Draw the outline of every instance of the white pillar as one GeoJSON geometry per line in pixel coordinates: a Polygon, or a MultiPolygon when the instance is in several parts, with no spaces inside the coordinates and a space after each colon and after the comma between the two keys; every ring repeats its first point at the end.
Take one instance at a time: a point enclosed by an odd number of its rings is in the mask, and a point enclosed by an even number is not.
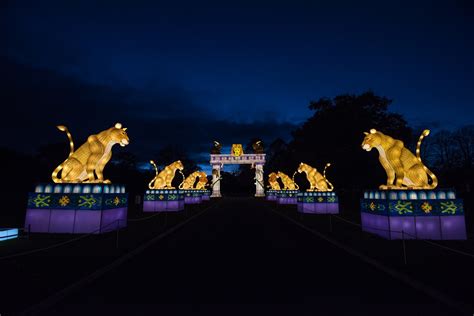
{"type": "Polygon", "coordinates": [[[265,195],[263,184],[264,183],[263,170],[263,164],[257,163],[255,167],[255,178],[256,192],[255,196],[258,197],[264,197],[265,195]]]}
{"type": "Polygon", "coordinates": [[[212,164],[212,186],[212,192],[211,197],[221,197],[220,186],[220,180],[221,178],[220,173],[222,165],[220,164],[212,164]]]}

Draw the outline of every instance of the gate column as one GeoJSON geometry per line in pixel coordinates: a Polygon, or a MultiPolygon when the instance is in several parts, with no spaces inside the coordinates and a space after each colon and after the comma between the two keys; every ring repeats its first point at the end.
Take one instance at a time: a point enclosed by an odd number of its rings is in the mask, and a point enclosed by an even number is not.
{"type": "Polygon", "coordinates": [[[222,165],[220,163],[218,164],[212,164],[212,192],[211,197],[221,197],[220,186],[220,173],[222,165]]]}
{"type": "Polygon", "coordinates": [[[258,197],[264,197],[265,195],[263,184],[264,183],[263,170],[263,164],[259,163],[258,162],[255,166],[255,179],[256,191],[255,196],[258,197]]]}

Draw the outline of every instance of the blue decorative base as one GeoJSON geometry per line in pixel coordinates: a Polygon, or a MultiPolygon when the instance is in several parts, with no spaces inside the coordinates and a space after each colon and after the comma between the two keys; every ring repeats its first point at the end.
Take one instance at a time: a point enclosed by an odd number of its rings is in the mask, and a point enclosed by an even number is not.
{"type": "Polygon", "coordinates": [[[277,199],[276,200],[278,204],[292,204],[296,205],[297,203],[297,194],[300,192],[297,190],[279,190],[281,191],[277,191],[276,195],[277,199]]]}
{"type": "Polygon", "coordinates": [[[276,201],[277,199],[277,193],[281,190],[267,190],[266,193],[266,200],[271,201],[276,201]]]}
{"type": "Polygon", "coordinates": [[[439,190],[380,190],[366,191],[361,202],[361,215],[362,229],[388,239],[422,239],[445,240],[463,240],[467,239],[463,205],[462,199],[457,199],[454,190],[437,189],[439,190]]]}
{"type": "Polygon", "coordinates": [[[298,193],[297,198],[298,211],[302,213],[321,214],[339,214],[339,206],[338,199],[337,195],[333,192],[305,192],[303,193],[298,193]]]}
{"type": "Polygon", "coordinates": [[[143,211],[146,212],[162,212],[171,211],[171,212],[184,210],[184,193],[180,190],[174,190],[176,189],[168,190],[161,189],[159,190],[147,190],[144,196],[143,211]]]}
{"type": "Polygon", "coordinates": [[[101,233],[118,229],[127,225],[127,216],[128,196],[125,192],[125,187],[120,185],[92,184],[41,184],[36,186],[34,193],[29,193],[27,212],[25,222],[25,228],[31,232],[66,233],[101,233]]]}
{"type": "Polygon", "coordinates": [[[202,202],[203,190],[199,190],[192,189],[188,190],[182,190],[182,191],[184,194],[184,200],[185,204],[199,204],[202,202]]]}
{"type": "Polygon", "coordinates": [[[202,201],[209,201],[210,199],[211,191],[209,190],[201,190],[202,192],[201,191],[202,197],[202,201]]]}

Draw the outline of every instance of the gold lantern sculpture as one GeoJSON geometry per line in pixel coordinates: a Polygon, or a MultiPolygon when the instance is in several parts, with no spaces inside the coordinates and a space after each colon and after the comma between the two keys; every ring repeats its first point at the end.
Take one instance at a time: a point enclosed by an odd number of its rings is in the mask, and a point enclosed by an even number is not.
{"type": "Polygon", "coordinates": [[[305,163],[300,163],[299,168],[298,166],[297,172],[300,173],[304,172],[306,175],[306,177],[310,184],[310,188],[306,191],[310,191],[329,192],[334,190],[333,184],[327,180],[326,175],[326,169],[332,164],[327,163],[324,169],[323,174],[317,171],[317,169],[305,163]]]}
{"type": "Polygon", "coordinates": [[[150,181],[149,186],[150,189],[174,189],[172,182],[175,176],[175,172],[178,170],[181,174],[184,167],[180,160],[174,162],[165,167],[160,173],[157,167],[153,160],[149,161],[153,166],[155,170],[155,177],[150,181]]]}
{"type": "Polygon", "coordinates": [[[201,190],[205,190],[208,183],[207,174],[204,172],[200,172],[199,175],[199,180],[197,184],[196,185],[196,189],[201,190]]]}
{"type": "Polygon", "coordinates": [[[281,190],[280,184],[279,184],[277,180],[278,178],[277,174],[274,172],[273,172],[269,174],[268,179],[269,184],[268,187],[272,190],[281,190]]]}
{"type": "Polygon", "coordinates": [[[196,171],[187,176],[179,186],[179,189],[190,190],[195,189],[204,190],[207,183],[207,176],[205,172],[200,171],[196,171]],[[195,188],[195,185],[196,179],[200,179],[199,180],[195,188]]]}
{"type": "Polygon", "coordinates": [[[403,141],[395,139],[372,128],[369,132],[365,132],[365,137],[361,145],[362,149],[370,152],[374,147],[379,153],[379,160],[387,175],[387,183],[378,187],[382,190],[423,189],[433,189],[437,187],[438,181],[434,173],[429,170],[423,163],[420,156],[420,152],[421,144],[424,138],[431,132],[427,129],[423,131],[418,140],[416,150],[416,155],[409,151],[404,145],[403,141]]]}
{"type": "Polygon", "coordinates": [[[84,182],[91,183],[110,183],[110,180],[104,180],[103,173],[104,168],[111,158],[112,154],[112,148],[116,143],[123,147],[129,144],[129,138],[126,132],[127,128],[123,128],[119,122],[114,126],[97,134],[89,136],[86,143],[82,145],[76,150],[74,150],[74,143],[71,135],[66,126],[61,125],[57,126],[58,130],[65,132],[69,140],[70,150],[68,158],[55,169],[52,174],[52,180],[56,183],[80,183],[84,182]]]}
{"type": "Polygon", "coordinates": [[[299,190],[299,186],[295,183],[295,181],[286,174],[280,171],[278,171],[277,174],[277,178],[280,178],[283,184],[283,190],[299,190]]]}

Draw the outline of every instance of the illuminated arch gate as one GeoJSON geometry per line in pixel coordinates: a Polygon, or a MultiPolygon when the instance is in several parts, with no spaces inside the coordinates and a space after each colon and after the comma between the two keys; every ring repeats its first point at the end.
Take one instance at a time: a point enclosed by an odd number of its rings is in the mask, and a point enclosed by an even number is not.
{"type": "Polygon", "coordinates": [[[265,195],[263,184],[264,183],[263,176],[263,167],[265,163],[265,153],[245,154],[236,154],[234,150],[232,150],[232,154],[210,154],[210,163],[212,167],[212,193],[211,197],[221,197],[220,186],[220,174],[222,169],[225,164],[248,164],[252,165],[255,169],[255,182],[256,190],[255,197],[264,197],[265,195]]]}

